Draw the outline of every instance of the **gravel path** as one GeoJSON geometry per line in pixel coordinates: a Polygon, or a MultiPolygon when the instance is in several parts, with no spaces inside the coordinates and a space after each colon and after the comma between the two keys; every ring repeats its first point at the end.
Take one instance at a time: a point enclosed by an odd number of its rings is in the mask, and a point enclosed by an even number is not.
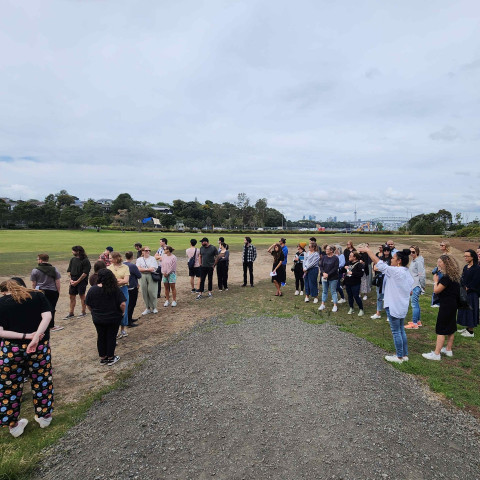
{"type": "Polygon", "coordinates": [[[69,433],[52,452],[36,478],[49,479],[258,479],[455,479],[472,480],[480,478],[480,453],[479,423],[469,415],[445,408],[417,382],[384,362],[381,349],[329,325],[309,325],[297,319],[253,318],[234,325],[213,322],[197,328],[181,341],[161,346],[123,390],[114,392],[92,409],[89,417],[69,433]]]}

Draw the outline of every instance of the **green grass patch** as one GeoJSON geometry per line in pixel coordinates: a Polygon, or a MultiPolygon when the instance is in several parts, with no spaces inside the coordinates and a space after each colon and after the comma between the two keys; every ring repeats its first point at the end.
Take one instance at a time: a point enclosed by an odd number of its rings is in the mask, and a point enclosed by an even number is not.
{"type": "Polygon", "coordinates": [[[125,386],[127,378],[131,376],[133,369],[119,373],[115,382],[94,393],[85,396],[81,401],[71,404],[60,405],[54,412],[54,419],[49,427],[45,429],[41,429],[34,419],[34,412],[30,393],[26,394],[22,404],[22,417],[28,418],[29,422],[23,435],[17,438],[12,437],[6,428],[1,429],[0,436],[0,480],[25,480],[29,478],[42,457],[42,450],[53,445],[71,428],[84,419],[94,402],[100,401],[107,393],[125,386]]]}

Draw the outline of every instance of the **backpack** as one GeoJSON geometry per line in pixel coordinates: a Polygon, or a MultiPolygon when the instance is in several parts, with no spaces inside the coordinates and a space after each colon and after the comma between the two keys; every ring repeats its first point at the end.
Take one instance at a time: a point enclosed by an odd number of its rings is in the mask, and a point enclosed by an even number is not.
{"type": "Polygon", "coordinates": [[[193,269],[195,264],[196,258],[196,254],[197,250],[195,247],[195,251],[193,256],[188,260],[187,264],[189,269],[193,269]]]}

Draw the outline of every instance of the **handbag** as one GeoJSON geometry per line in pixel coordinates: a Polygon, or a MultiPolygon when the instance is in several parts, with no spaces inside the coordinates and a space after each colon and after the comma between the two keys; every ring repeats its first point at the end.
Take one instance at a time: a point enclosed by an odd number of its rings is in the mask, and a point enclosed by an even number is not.
{"type": "Polygon", "coordinates": [[[159,282],[161,279],[161,274],[157,272],[152,272],[151,275],[152,280],[155,282],[159,282]]]}
{"type": "Polygon", "coordinates": [[[472,306],[469,304],[468,299],[468,295],[467,291],[465,287],[461,285],[460,287],[459,296],[457,302],[458,309],[465,310],[473,310],[472,306]]]}

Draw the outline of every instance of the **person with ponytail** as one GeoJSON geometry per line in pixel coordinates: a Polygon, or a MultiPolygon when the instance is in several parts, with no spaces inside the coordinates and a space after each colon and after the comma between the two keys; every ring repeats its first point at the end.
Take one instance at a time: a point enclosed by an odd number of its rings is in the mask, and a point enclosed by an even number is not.
{"type": "Polygon", "coordinates": [[[391,329],[396,351],[396,355],[386,355],[384,359],[390,362],[401,363],[408,360],[408,349],[407,338],[404,327],[404,320],[408,312],[410,300],[410,296],[414,283],[413,277],[407,267],[409,262],[410,253],[410,249],[398,250],[392,254],[391,265],[389,266],[383,261],[378,258],[367,246],[358,246],[358,251],[367,253],[379,272],[384,273],[384,305],[391,329]]]}
{"type": "Polygon", "coordinates": [[[34,405],[35,419],[42,429],[51,425],[54,399],[51,369],[51,354],[49,342],[49,325],[52,318],[51,305],[43,293],[23,286],[16,280],[12,279],[0,283],[0,380],[0,396],[2,400],[0,415],[0,425],[9,427],[10,433],[15,437],[21,436],[28,422],[26,418],[19,419],[23,385],[26,377],[30,377],[34,405]]]}
{"type": "Polygon", "coordinates": [[[100,360],[100,364],[110,366],[115,364],[121,358],[115,352],[117,333],[126,309],[126,300],[125,296],[120,289],[116,278],[113,272],[105,268],[98,271],[98,284],[90,288],[87,294],[86,300],[86,304],[92,315],[92,319],[97,332],[97,347],[100,360]]]}

